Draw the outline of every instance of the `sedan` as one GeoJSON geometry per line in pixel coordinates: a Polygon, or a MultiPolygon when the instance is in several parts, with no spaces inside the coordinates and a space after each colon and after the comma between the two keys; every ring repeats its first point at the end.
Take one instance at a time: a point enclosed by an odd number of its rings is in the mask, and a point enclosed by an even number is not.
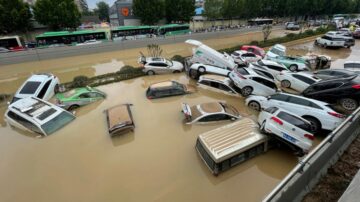
{"type": "Polygon", "coordinates": [[[75,109],[81,106],[87,105],[96,101],[104,99],[106,96],[106,94],[96,89],[89,87],[86,87],[82,88],[78,88],[65,93],[61,93],[56,95],[57,101],[57,105],[61,107],[70,111],[75,109]]]}
{"type": "Polygon", "coordinates": [[[343,69],[325,69],[327,70],[323,70],[315,71],[314,74],[317,77],[321,79],[330,79],[343,78],[350,77],[358,74],[355,72],[343,69]]]}
{"type": "Polygon", "coordinates": [[[320,81],[320,79],[309,73],[301,72],[297,72],[297,73],[286,71],[282,71],[277,77],[277,81],[278,79],[281,83],[281,86],[285,88],[291,88],[299,92],[303,92],[306,88],[315,83],[320,81]]]}
{"type": "Polygon", "coordinates": [[[184,69],[184,67],[182,63],[175,61],[171,61],[164,58],[160,58],[150,57],[146,58],[144,57],[140,57],[139,59],[139,63],[144,67],[143,73],[144,72],[148,75],[162,74],[175,73],[179,73],[183,71],[184,69]]]}

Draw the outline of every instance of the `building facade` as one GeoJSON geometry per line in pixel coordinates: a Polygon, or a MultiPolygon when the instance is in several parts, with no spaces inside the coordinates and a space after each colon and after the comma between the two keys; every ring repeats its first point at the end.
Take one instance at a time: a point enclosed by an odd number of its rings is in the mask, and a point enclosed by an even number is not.
{"type": "Polygon", "coordinates": [[[134,15],[132,7],[134,1],[130,0],[117,0],[114,4],[114,5],[110,7],[109,16],[110,14],[110,24],[113,26],[137,26],[141,24],[141,22],[139,18],[134,15]]]}

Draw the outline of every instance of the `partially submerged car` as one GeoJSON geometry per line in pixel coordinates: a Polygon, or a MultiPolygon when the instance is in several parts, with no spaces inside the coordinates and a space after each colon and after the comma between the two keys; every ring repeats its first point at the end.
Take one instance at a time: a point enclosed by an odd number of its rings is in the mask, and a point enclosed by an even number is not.
{"type": "Polygon", "coordinates": [[[200,76],[198,83],[199,87],[217,92],[218,92],[233,96],[241,96],[241,89],[240,89],[227,77],[215,75],[202,75],[204,76],[200,76]]]}
{"type": "Polygon", "coordinates": [[[70,111],[82,106],[104,99],[106,96],[106,94],[94,88],[88,87],[82,87],[84,88],[80,88],[74,89],[65,93],[62,93],[56,94],[57,101],[56,102],[58,106],[68,110],[70,111]]]}
{"type": "Polygon", "coordinates": [[[51,134],[62,128],[69,123],[75,119],[75,116],[71,113],[55,105],[35,97],[28,97],[20,100],[10,105],[9,106],[7,112],[5,113],[5,117],[8,123],[13,126],[20,129],[28,131],[33,132],[46,136],[51,134]]]}
{"type": "MultiPolygon", "coordinates": [[[[329,79],[344,78],[349,77],[360,74],[360,72],[355,72],[345,69],[328,69],[324,70],[321,70],[313,72],[313,74],[317,76],[318,78],[323,79],[329,79]]],[[[359,66],[360,68],[360,65],[359,66]]]]}
{"type": "Polygon", "coordinates": [[[154,99],[167,97],[174,96],[183,95],[193,93],[195,92],[195,88],[189,85],[185,85],[175,81],[163,81],[165,82],[161,82],[153,84],[147,89],[146,93],[146,97],[149,99],[154,99]]]}
{"type": "Polygon", "coordinates": [[[258,61],[262,59],[262,57],[250,52],[245,51],[241,50],[237,51],[235,51],[231,54],[231,58],[232,56],[234,60],[237,64],[245,64],[258,61]]]}
{"type": "Polygon", "coordinates": [[[184,67],[182,63],[175,61],[171,61],[164,58],[156,57],[147,57],[141,56],[138,62],[144,67],[143,72],[148,75],[162,74],[175,73],[179,73],[183,71],[184,67]]]}
{"type": "Polygon", "coordinates": [[[303,72],[295,72],[283,71],[277,76],[277,80],[281,82],[281,86],[285,88],[291,88],[301,93],[302,92],[308,87],[313,84],[320,81],[321,79],[318,78],[311,73],[303,72]]]}
{"type": "Polygon", "coordinates": [[[48,100],[54,96],[59,90],[59,80],[55,75],[51,74],[34,74],[25,81],[15,94],[11,102],[12,103],[13,103],[20,99],[29,97],[33,96],[39,98],[39,99],[48,100]]]}
{"type": "Polygon", "coordinates": [[[133,119],[133,118],[130,107],[133,106],[130,104],[121,104],[105,110],[107,122],[108,130],[109,133],[111,137],[115,136],[120,135],[134,130],[135,126],[133,119]]]}
{"type": "Polygon", "coordinates": [[[304,59],[300,57],[296,57],[286,56],[286,47],[282,45],[278,44],[277,44],[270,48],[270,49],[267,53],[265,59],[271,60],[279,63],[284,65],[291,71],[300,71],[309,70],[311,67],[310,63],[304,59]]]}
{"type": "Polygon", "coordinates": [[[236,108],[223,102],[213,102],[211,103],[205,103],[197,105],[190,107],[188,104],[184,103],[182,105],[182,112],[184,113],[186,120],[186,124],[201,123],[217,122],[218,121],[231,120],[233,121],[238,119],[242,117],[240,115],[236,108]]]}

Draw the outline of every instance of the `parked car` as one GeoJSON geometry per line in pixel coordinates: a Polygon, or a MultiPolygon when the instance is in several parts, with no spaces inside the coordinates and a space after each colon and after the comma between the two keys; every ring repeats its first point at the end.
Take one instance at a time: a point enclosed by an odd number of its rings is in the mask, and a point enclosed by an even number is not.
{"type": "Polygon", "coordinates": [[[25,81],[15,94],[11,102],[12,103],[13,103],[20,99],[33,96],[44,100],[48,100],[54,96],[59,90],[59,80],[55,75],[51,74],[34,74],[25,81]]]}
{"type": "Polygon", "coordinates": [[[355,73],[359,73],[360,71],[360,61],[346,61],[344,64],[344,69],[351,71],[355,73]]]}
{"type": "Polygon", "coordinates": [[[349,37],[353,37],[351,30],[348,28],[342,28],[338,30],[337,33],[341,35],[349,37]]]}
{"type": "Polygon", "coordinates": [[[106,94],[94,88],[88,87],[82,87],[84,88],[80,88],[74,89],[65,93],[60,93],[56,94],[57,101],[56,102],[59,107],[66,109],[70,111],[82,106],[104,99],[106,96],[106,94]]]}
{"type": "Polygon", "coordinates": [[[23,130],[32,132],[37,133],[41,135],[47,136],[53,133],[62,128],[69,123],[75,119],[74,115],[55,105],[35,97],[26,97],[14,103],[9,105],[8,109],[5,114],[5,118],[10,125],[23,130]]]}
{"type": "Polygon", "coordinates": [[[308,153],[312,145],[314,139],[314,135],[312,133],[312,124],[303,118],[296,115],[286,110],[275,107],[271,107],[264,110],[260,113],[258,118],[258,122],[261,126],[260,129],[264,132],[269,134],[273,134],[277,139],[286,143],[300,155],[298,156],[302,156],[307,153],[308,153]]]}
{"type": "Polygon", "coordinates": [[[252,64],[254,64],[262,67],[267,71],[273,75],[275,76],[279,74],[283,71],[287,71],[288,69],[287,67],[282,64],[280,64],[276,62],[269,60],[260,60],[255,63],[252,64]]]}
{"type": "Polygon", "coordinates": [[[217,92],[223,93],[229,95],[233,95],[237,96],[241,95],[241,90],[236,86],[234,84],[228,77],[221,76],[215,75],[204,75],[199,77],[198,83],[199,87],[203,87],[202,88],[211,90],[217,92]]]}
{"type": "Polygon", "coordinates": [[[251,96],[245,100],[246,105],[255,110],[268,109],[266,108],[273,107],[282,108],[302,117],[312,123],[314,131],[319,132],[321,129],[331,131],[335,129],[344,119],[343,115],[335,111],[331,105],[327,103],[320,101],[300,96],[284,93],[278,93],[267,97],[261,96],[251,96]]]}
{"type": "Polygon", "coordinates": [[[196,63],[191,65],[189,70],[188,73],[191,78],[197,79],[200,75],[207,74],[213,74],[225,76],[229,76],[229,75],[232,70],[231,68],[215,66],[202,64],[200,63],[196,63]]]}
{"type": "Polygon", "coordinates": [[[276,85],[274,80],[268,78],[262,75],[257,73],[251,69],[242,67],[238,67],[231,72],[229,77],[234,83],[238,88],[240,88],[243,96],[246,97],[252,94],[257,95],[263,95],[265,96],[275,94],[278,89],[276,85]]]}
{"type": "Polygon", "coordinates": [[[108,129],[108,131],[111,137],[112,137],[126,133],[134,130],[135,126],[133,119],[133,118],[130,107],[133,105],[131,104],[121,104],[105,110],[108,129]]]}
{"type": "Polygon", "coordinates": [[[300,71],[309,70],[311,66],[309,62],[304,59],[300,57],[296,57],[286,56],[286,47],[282,45],[278,44],[277,44],[270,48],[270,49],[267,53],[265,59],[274,61],[275,62],[285,65],[290,71],[300,71]]]}
{"type": "Polygon", "coordinates": [[[179,73],[183,71],[184,67],[182,63],[175,61],[171,61],[164,58],[146,57],[148,58],[141,56],[138,62],[144,67],[143,72],[147,74],[148,75],[162,74],[173,73],[179,73]]]}
{"type": "Polygon", "coordinates": [[[36,48],[37,44],[36,41],[33,41],[25,43],[25,47],[27,48],[34,49],[32,48],[36,48]]]}
{"type": "Polygon", "coordinates": [[[2,47],[0,47],[0,53],[5,53],[10,52],[10,50],[6,48],[2,47]]]}
{"type": "Polygon", "coordinates": [[[149,99],[154,99],[167,97],[174,96],[183,95],[195,92],[195,89],[191,86],[187,86],[178,82],[174,81],[164,81],[166,82],[161,82],[153,84],[147,89],[146,93],[146,97],[149,99]]]}
{"type": "Polygon", "coordinates": [[[355,72],[344,69],[327,69],[325,70],[321,70],[313,72],[313,74],[317,77],[321,79],[330,79],[343,78],[350,77],[358,74],[355,72]]]}
{"type": "Polygon", "coordinates": [[[253,53],[241,50],[237,51],[234,51],[231,55],[231,56],[237,64],[246,64],[251,62],[255,62],[262,59],[261,56],[259,56],[253,53]]]}
{"type": "Polygon", "coordinates": [[[353,36],[355,39],[359,39],[360,37],[360,28],[356,28],[357,29],[353,32],[353,36]]]}
{"type": "Polygon", "coordinates": [[[320,81],[321,79],[318,78],[312,74],[311,73],[299,72],[296,73],[287,71],[282,71],[277,77],[277,81],[278,79],[281,83],[281,86],[287,88],[291,88],[299,92],[303,92],[307,87],[315,83],[320,81]]]}
{"type": "Polygon", "coordinates": [[[223,102],[212,102],[210,103],[205,103],[197,105],[190,107],[188,104],[184,103],[182,105],[182,111],[185,116],[186,120],[186,124],[201,123],[217,122],[220,121],[231,120],[233,121],[238,119],[242,117],[240,115],[236,108],[223,102]]]}
{"type": "Polygon", "coordinates": [[[288,22],[287,24],[286,22],[286,26],[285,29],[288,30],[300,30],[300,25],[298,23],[294,22],[288,22]]]}
{"type": "Polygon", "coordinates": [[[325,35],[321,37],[318,37],[315,41],[315,45],[317,45],[321,46],[325,48],[329,47],[336,48],[340,48],[345,47],[345,39],[341,37],[337,36],[331,36],[325,35]]]}
{"type": "Polygon", "coordinates": [[[260,58],[264,58],[266,53],[267,52],[263,51],[265,50],[257,46],[249,45],[244,45],[242,46],[241,46],[240,50],[241,50],[253,53],[256,55],[262,57],[260,58]]]}
{"type": "Polygon", "coordinates": [[[342,32],[336,31],[330,31],[326,33],[326,36],[330,36],[339,38],[343,38],[345,40],[344,47],[350,48],[350,47],[355,45],[355,40],[352,36],[351,34],[350,36],[342,32]]]}
{"type": "Polygon", "coordinates": [[[353,76],[351,77],[344,78],[325,80],[321,81],[310,86],[303,91],[302,95],[306,97],[331,103],[339,103],[344,109],[349,111],[353,111],[359,107],[360,93],[360,76],[353,76]]]}

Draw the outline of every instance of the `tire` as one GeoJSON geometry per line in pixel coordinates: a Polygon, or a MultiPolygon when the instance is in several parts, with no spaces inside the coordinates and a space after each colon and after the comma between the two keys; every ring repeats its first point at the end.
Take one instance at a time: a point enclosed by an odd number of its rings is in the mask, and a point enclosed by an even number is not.
{"type": "Polygon", "coordinates": [[[248,103],[248,107],[256,111],[261,111],[261,105],[256,101],[251,101],[248,103]]]}
{"type": "Polygon", "coordinates": [[[339,102],[342,108],[343,108],[348,111],[352,111],[356,110],[359,106],[358,100],[357,102],[355,99],[349,98],[344,98],[339,101],[339,102]]]}
{"type": "Polygon", "coordinates": [[[290,88],[291,84],[291,82],[287,80],[283,80],[282,82],[281,80],[281,86],[285,88],[290,88]]]}
{"type": "Polygon", "coordinates": [[[198,70],[198,71],[200,74],[204,74],[206,71],[207,70],[203,67],[199,67],[198,70]]]}
{"type": "Polygon", "coordinates": [[[305,116],[303,118],[310,122],[312,126],[312,128],[311,129],[314,134],[316,134],[320,132],[322,128],[321,124],[319,120],[313,117],[305,116]]]}
{"type": "Polygon", "coordinates": [[[155,72],[151,70],[146,73],[146,74],[150,76],[155,75],[155,72]]]}
{"type": "Polygon", "coordinates": [[[180,73],[180,71],[176,70],[172,72],[176,74],[180,73]]]}
{"type": "Polygon", "coordinates": [[[253,88],[249,86],[247,86],[241,89],[242,96],[243,95],[245,97],[247,97],[252,94],[253,90],[253,88]]]}
{"type": "Polygon", "coordinates": [[[295,72],[298,71],[298,66],[296,65],[291,65],[290,64],[289,69],[291,72],[295,72]]]}
{"type": "Polygon", "coordinates": [[[68,111],[72,111],[80,107],[79,105],[71,105],[68,109],[68,111]]]}

